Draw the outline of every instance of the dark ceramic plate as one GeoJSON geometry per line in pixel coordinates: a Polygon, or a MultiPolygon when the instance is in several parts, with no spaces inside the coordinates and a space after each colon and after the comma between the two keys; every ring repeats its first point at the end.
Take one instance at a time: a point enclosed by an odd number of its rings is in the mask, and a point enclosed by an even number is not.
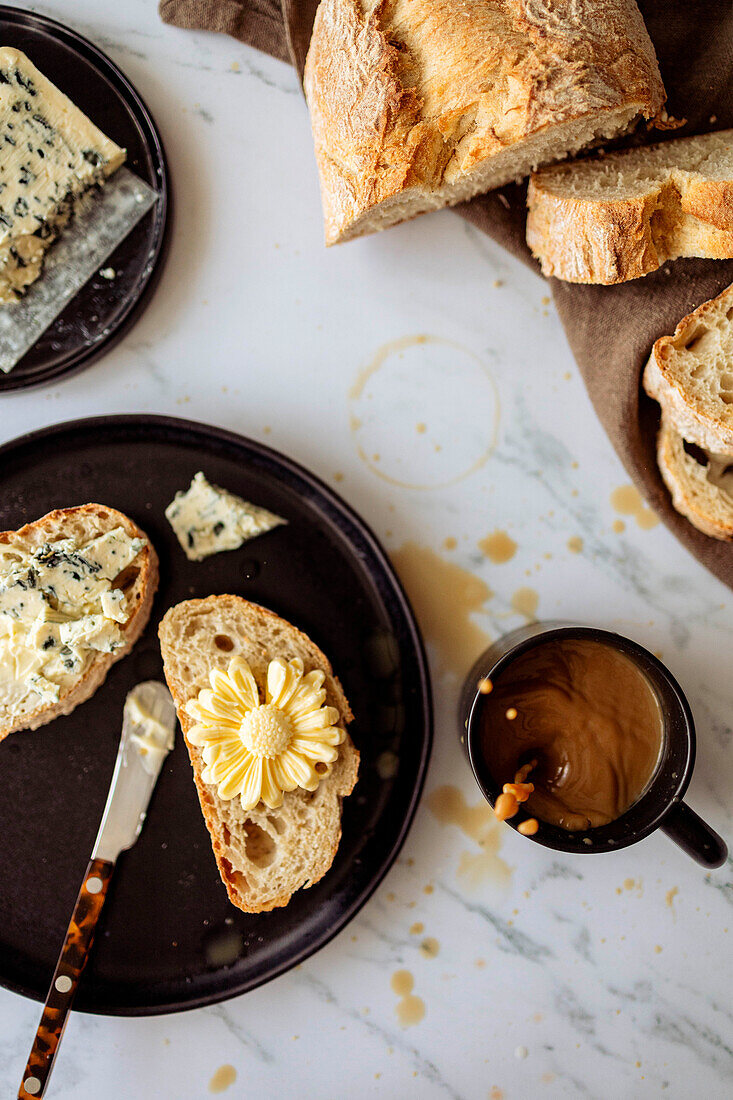
{"type": "Polygon", "coordinates": [[[246,915],[231,906],[220,880],[194,789],[187,752],[181,736],[165,764],[139,842],[120,859],[91,958],[82,980],[74,1008],[109,1014],[151,1014],[200,1006],[247,991],[302,961],[333,937],[368,899],[396,857],[412,820],[428,763],[432,733],[430,690],[423,649],[411,611],[383,550],[363,522],[326,486],[287,458],[239,436],[207,426],[156,416],[122,416],[76,421],[27,435],[0,448],[0,529],[12,529],[56,507],[96,501],[121,509],[148,531],[161,559],[161,581],[149,627],[130,655],[115,666],[93,699],[38,731],[13,733],[0,747],[0,983],[41,1001],[45,995],[102,813],[115,759],[125,695],[139,680],[163,677],[156,626],[169,605],[190,597],[233,592],[266,605],[305,630],[331,658],[357,717],[349,729],[362,755],[359,783],[344,807],[342,840],[332,868],[316,886],[296,894],[288,906],[268,914],[246,915]],[[285,517],[289,523],[228,553],[194,564],[187,560],[164,516],[164,508],[200,468],[213,481],[285,517]],[[395,773],[385,779],[384,752],[394,753],[395,773]]]}
{"type": "Polygon", "coordinates": [[[159,133],[141,97],[115,64],[86,39],[50,18],[0,4],[0,44],[18,48],[115,142],[127,149],[126,166],[158,192],[160,198],[105,263],[117,272],[115,280],[107,280],[97,274],[87,282],[31,349],[8,374],[0,374],[0,393],[41,385],[84,368],[104,353],[128,330],[148,303],[160,273],[166,245],[170,205],[167,165],[159,133]]]}

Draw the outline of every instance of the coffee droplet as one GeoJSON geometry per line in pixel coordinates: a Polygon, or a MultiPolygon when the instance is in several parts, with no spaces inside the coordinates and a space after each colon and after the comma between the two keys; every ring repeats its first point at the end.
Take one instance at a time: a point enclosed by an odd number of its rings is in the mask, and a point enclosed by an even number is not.
{"type": "Polygon", "coordinates": [[[620,514],[633,516],[639,527],[646,530],[655,527],[659,522],[659,518],[645,503],[637,489],[632,485],[625,485],[619,487],[612,492],[610,499],[613,508],[620,514]]]}
{"type": "Polygon", "coordinates": [[[423,1000],[412,993],[414,986],[414,977],[408,970],[398,970],[391,976],[391,989],[401,998],[396,1007],[396,1013],[401,1026],[406,1027],[415,1025],[423,1019],[425,1014],[425,1005],[423,1000]]]}
{"type": "Polygon", "coordinates": [[[209,1091],[212,1093],[219,1093],[223,1092],[236,1082],[237,1074],[235,1069],[231,1064],[221,1065],[209,1082],[209,1091]]]}
{"type": "Polygon", "coordinates": [[[484,555],[494,564],[501,564],[505,563],[513,558],[517,549],[517,544],[505,531],[497,530],[478,542],[478,546],[484,555]]]}

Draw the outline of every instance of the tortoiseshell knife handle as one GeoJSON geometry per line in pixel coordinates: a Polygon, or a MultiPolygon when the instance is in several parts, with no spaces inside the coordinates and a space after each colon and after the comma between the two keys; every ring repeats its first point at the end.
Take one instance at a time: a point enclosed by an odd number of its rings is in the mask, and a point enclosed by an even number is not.
{"type": "Polygon", "coordinates": [[[91,859],[81,886],[44,1007],[41,1019],[18,1094],[18,1100],[28,1100],[44,1096],[58,1047],[60,1043],[80,978],[92,944],[97,924],[106,896],[114,864],[100,859],[91,859]]]}

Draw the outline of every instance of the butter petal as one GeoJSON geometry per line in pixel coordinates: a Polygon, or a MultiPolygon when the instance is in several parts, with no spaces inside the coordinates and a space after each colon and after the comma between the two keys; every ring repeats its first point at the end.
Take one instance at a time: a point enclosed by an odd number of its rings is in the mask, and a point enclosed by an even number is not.
{"type": "Polygon", "coordinates": [[[228,669],[228,676],[235,685],[241,701],[249,710],[257,707],[260,703],[259,688],[249,665],[241,656],[232,659],[228,669]]]}
{"type": "Polygon", "coordinates": [[[279,781],[279,777],[277,773],[277,761],[266,759],[263,760],[262,779],[262,801],[271,809],[279,808],[282,804],[283,798],[283,788],[279,781]]]}
{"type": "Polygon", "coordinates": [[[316,711],[296,717],[290,715],[291,721],[296,733],[317,730],[323,730],[335,726],[339,718],[339,713],[334,707],[323,707],[316,711]]]}
{"type": "Polygon", "coordinates": [[[291,742],[290,747],[291,750],[300,754],[309,760],[330,763],[334,762],[338,757],[338,749],[331,745],[316,741],[298,738],[294,738],[291,742]]]}
{"type": "Polygon", "coordinates": [[[303,757],[289,748],[278,760],[281,775],[287,778],[292,785],[287,789],[293,789],[296,785],[308,789],[312,789],[311,784],[314,771],[313,767],[303,757]]]}
{"type": "Polygon", "coordinates": [[[289,701],[298,688],[303,674],[303,663],[298,657],[286,663],[282,658],[277,658],[268,665],[267,682],[267,702],[280,708],[286,710],[289,701]]]}
{"type": "Polygon", "coordinates": [[[261,800],[262,788],[262,766],[263,762],[261,758],[250,756],[248,765],[243,775],[240,799],[242,807],[245,811],[253,809],[261,800]]]}
{"type": "Polygon", "coordinates": [[[294,719],[303,714],[318,710],[325,703],[326,697],[326,692],[324,689],[316,690],[308,686],[301,683],[293,696],[287,706],[287,711],[290,717],[294,719]]]}
{"type": "Polygon", "coordinates": [[[217,792],[220,798],[227,801],[236,797],[242,789],[244,784],[249,758],[244,758],[239,765],[228,768],[222,777],[217,792]]]}
{"type": "MultiPolygon", "coordinates": [[[[209,677],[213,694],[228,703],[238,704],[239,700],[234,686],[230,681],[226,673],[218,669],[211,669],[209,677]]],[[[201,692],[200,697],[205,693],[201,692]]]]}
{"type": "Polygon", "coordinates": [[[294,733],[298,738],[315,743],[322,743],[330,745],[341,745],[345,739],[345,732],[341,727],[332,726],[322,730],[307,730],[299,729],[294,733]]]}

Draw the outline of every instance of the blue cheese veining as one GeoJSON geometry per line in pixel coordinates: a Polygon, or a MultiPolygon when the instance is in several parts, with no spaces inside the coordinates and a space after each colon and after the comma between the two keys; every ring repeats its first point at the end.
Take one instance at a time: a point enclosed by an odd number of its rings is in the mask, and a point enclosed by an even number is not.
{"type": "Polygon", "coordinates": [[[189,560],[198,561],[218,552],[236,549],[246,541],[287,522],[278,516],[210,483],[201,471],[194,476],[188,491],[177,493],[165,513],[181,545],[189,560]]]}
{"type": "Polygon", "coordinates": [[[0,49],[0,302],[16,301],[41,273],[45,251],[68,222],[81,195],[113,173],[124,161],[126,152],[108,138],[16,48],[4,47],[0,49]]]}
{"type": "Polygon", "coordinates": [[[125,645],[123,627],[134,611],[128,605],[124,590],[114,584],[147,544],[143,539],[130,537],[121,526],[79,546],[72,538],[48,542],[33,550],[5,544],[0,553],[0,718],[35,711],[39,706],[58,702],[62,694],[84,675],[98,653],[111,653],[125,645]]]}

